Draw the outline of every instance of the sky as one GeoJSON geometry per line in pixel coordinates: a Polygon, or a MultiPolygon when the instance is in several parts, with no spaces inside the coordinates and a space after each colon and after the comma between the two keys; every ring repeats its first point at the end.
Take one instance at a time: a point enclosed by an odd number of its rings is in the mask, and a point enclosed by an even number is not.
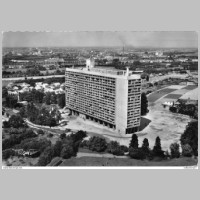
{"type": "Polygon", "coordinates": [[[198,36],[196,32],[190,31],[175,31],[149,32],[107,32],[103,31],[93,32],[88,32],[83,32],[3,32],[3,47],[79,47],[83,46],[88,47],[100,46],[105,47],[123,46],[144,47],[175,48],[198,48],[198,36]]]}

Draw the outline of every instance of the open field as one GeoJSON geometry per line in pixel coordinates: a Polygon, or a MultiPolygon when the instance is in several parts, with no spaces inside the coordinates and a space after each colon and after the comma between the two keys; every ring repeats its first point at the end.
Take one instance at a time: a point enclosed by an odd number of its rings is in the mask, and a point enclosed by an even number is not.
{"type": "Polygon", "coordinates": [[[180,98],[183,94],[187,93],[187,92],[197,88],[197,86],[195,85],[181,86],[183,85],[173,85],[166,87],[163,89],[153,92],[152,93],[148,95],[148,100],[150,103],[154,103],[155,102],[161,98],[163,97],[165,98],[172,99],[176,99],[180,98]]]}
{"type": "Polygon", "coordinates": [[[168,94],[169,93],[170,93],[176,90],[177,89],[165,88],[163,89],[162,89],[158,91],[156,91],[152,93],[148,96],[148,101],[150,102],[154,102],[161,98],[162,97],[168,94]]]}
{"type": "Polygon", "coordinates": [[[196,160],[198,159],[190,158],[182,158],[169,160],[155,161],[142,160],[138,160],[127,158],[128,159],[120,158],[115,158],[95,157],[82,157],[80,158],[73,158],[65,160],[60,166],[104,166],[148,166],[196,166],[198,161],[196,160]]]}

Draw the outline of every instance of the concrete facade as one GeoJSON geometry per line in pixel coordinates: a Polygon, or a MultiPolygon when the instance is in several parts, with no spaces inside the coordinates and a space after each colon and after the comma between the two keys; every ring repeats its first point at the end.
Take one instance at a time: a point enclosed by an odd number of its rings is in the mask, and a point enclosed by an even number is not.
{"type": "Polygon", "coordinates": [[[65,73],[66,81],[66,107],[70,109],[73,114],[77,115],[81,114],[81,117],[98,123],[108,127],[112,129],[121,134],[132,133],[138,130],[138,128],[140,125],[140,98],[141,82],[140,75],[133,75],[127,68],[127,71],[119,71],[101,70],[92,66],[91,68],[87,66],[87,67],[83,69],[77,69],[67,68],[65,73]]]}

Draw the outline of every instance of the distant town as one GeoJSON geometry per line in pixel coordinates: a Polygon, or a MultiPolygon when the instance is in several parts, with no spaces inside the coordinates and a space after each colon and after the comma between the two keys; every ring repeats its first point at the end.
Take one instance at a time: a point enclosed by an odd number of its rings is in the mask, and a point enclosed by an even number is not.
{"type": "Polygon", "coordinates": [[[4,166],[192,166],[197,164],[198,150],[198,49],[192,48],[136,48],[125,45],[118,47],[39,47],[3,48],[2,63],[2,156],[4,166]]]}

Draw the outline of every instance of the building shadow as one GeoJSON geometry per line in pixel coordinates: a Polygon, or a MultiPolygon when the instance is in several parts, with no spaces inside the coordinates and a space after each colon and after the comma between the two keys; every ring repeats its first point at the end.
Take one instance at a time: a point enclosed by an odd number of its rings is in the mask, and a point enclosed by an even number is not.
{"type": "Polygon", "coordinates": [[[151,120],[148,119],[144,117],[141,117],[140,124],[139,131],[141,131],[148,126],[151,121],[151,120]]]}

